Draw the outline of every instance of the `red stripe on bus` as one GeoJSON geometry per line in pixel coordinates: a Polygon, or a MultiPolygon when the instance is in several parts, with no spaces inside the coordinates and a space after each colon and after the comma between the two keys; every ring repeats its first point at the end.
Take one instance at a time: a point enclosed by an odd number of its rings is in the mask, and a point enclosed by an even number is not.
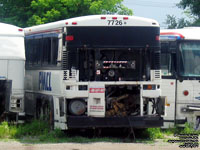
{"type": "Polygon", "coordinates": [[[165,33],[160,33],[160,35],[169,35],[180,36],[181,38],[185,38],[184,37],[182,34],[174,32],[163,32],[165,33]]]}

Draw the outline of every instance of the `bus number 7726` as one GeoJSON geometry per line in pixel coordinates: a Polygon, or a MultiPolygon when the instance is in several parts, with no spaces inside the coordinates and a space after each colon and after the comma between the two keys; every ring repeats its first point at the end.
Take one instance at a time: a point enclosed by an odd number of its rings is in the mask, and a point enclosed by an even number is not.
{"type": "Polygon", "coordinates": [[[123,25],[123,24],[122,20],[108,20],[108,25],[123,25]]]}

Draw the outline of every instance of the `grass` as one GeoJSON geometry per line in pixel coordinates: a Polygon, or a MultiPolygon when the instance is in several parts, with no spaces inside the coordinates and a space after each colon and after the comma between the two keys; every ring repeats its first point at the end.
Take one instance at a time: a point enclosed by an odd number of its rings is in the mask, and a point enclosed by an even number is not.
{"type": "Polygon", "coordinates": [[[146,133],[144,134],[148,134],[147,135],[151,140],[158,139],[163,139],[164,137],[164,135],[160,128],[149,128],[145,130],[146,133]]]}
{"type": "Polygon", "coordinates": [[[67,142],[80,143],[99,142],[120,142],[120,139],[114,138],[105,137],[101,138],[90,138],[79,136],[71,137],[67,135],[62,131],[59,129],[51,130],[48,124],[48,123],[45,122],[40,120],[33,120],[32,122],[21,125],[8,124],[8,122],[2,122],[0,125],[0,139],[6,141],[4,140],[9,140],[13,139],[24,143],[60,143],[67,142]]]}
{"type": "MultiPolygon", "coordinates": [[[[125,140],[121,138],[99,137],[98,138],[81,136],[69,136],[59,129],[51,130],[47,122],[46,122],[39,120],[33,120],[32,122],[21,125],[16,125],[11,123],[9,124],[6,122],[2,122],[0,125],[0,139],[5,141],[6,140],[14,139],[24,143],[59,143],[68,142],[79,143],[100,142],[132,142],[131,138],[125,140]]],[[[178,128],[178,127],[162,130],[164,129],[156,128],[149,128],[138,132],[138,134],[136,131],[136,141],[134,142],[145,143],[152,143],[156,139],[163,139],[163,141],[166,141],[166,138],[175,134],[184,134],[182,133],[188,134],[192,133],[193,134],[200,134],[200,131],[195,131],[190,124],[186,123],[184,128],[178,128]],[[138,136],[139,133],[139,138],[138,136]]]]}
{"type": "Polygon", "coordinates": [[[14,138],[17,132],[17,127],[15,126],[11,126],[6,122],[2,122],[0,125],[0,138],[3,139],[7,139],[12,138],[10,139],[14,138]]]}
{"type": "Polygon", "coordinates": [[[185,123],[184,128],[178,127],[171,128],[167,129],[155,128],[149,128],[145,130],[141,133],[141,137],[142,136],[148,139],[152,140],[159,139],[163,139],[163,141],[166,141],[169,137],[173,137],[175,133],[176,134],[196,134],[200,135],[200,131],[198,130],[194,130],[193,125],[188,123],[185,123]]]}

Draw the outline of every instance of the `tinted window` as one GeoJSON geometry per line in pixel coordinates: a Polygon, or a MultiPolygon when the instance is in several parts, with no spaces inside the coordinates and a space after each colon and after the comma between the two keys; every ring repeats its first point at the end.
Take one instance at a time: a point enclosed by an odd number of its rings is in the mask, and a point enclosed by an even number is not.
{"type": "Polygon", "coordinates": [[[44,36],[46,37],[40,36],[30,36],[32,37],[27,37],[25,42],[26,50],[26,65],[31,66],[48,66],[57,65],[58,49],[58,38],[56,37],[52,37],[44,36]]]}
{"type": "Polygon", "coordinates": [[[200,42],[192,41],[188,41],[190,42],[185,42],[181,43],[179,49],[180,47],[181,56],[180,60],[181,58],[182,66],[184,67],[180,68],[180,71],[181,75],[186,76],[200,76],[200,42]]]}

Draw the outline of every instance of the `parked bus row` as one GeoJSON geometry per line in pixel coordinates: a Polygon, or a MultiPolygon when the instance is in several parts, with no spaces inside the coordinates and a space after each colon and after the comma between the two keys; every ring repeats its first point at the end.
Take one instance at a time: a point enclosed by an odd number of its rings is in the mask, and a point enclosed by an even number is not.
{"type": "MultiPolygon", "coordinates": [[[[10,69],[14,77],[22,77],[16,80],[7,74],[2,74],[6,71],[1,70],[0,73],[2,83],[0,92],[2,96],[0,100],[2,117],[6,114],[15,113],[18,119],[25,114],[26,118],[42,118],[46,120],[55,128],[60,128],[63,130],[75,128],[93,128],[116,127],[146,128],[151,127],[171,127],[177,124],[184,124],[186,121],[195,123],[197,128],[199,116],[198,98],[200,94],[198,90],[199,81],[198,76],[200,76],[198,72],[188,72],[194,63],[195,58],[198,54],[198,37],[189,34],[196,33],[197,28],[184,29],[169,31],[161,31],[160,37],[160,28],[157,21],[150,19],[132,16],[110,15],[96,15],[73,18],[46,24],[25,28],[23,33],[21,28],[13,27],[22,35],[15,38],[22,40],[21,43],[5,34],[0,35],[8,40],[4,40],[5,47],[13,47],[8,50],[2,47],[0,51],[1,56],[5,51],[11,55],[16,56],[23,54],[20,60],[21,69],[17,68],[17,62],[10,68],[1,63],[2,67],[10,69]],[[18,88],[22,91],[22,96],[15,101],[17,107],[15,111],[12,109],[14,88],[18,84],[23,86],[18,88]],[[25,72],[24,74],[24,63],[26,55],[25,72]],[[16,54],[12,51],[21,51],[16,54]],[[19,43],[19,50],[16,48],[19,43]],[[11,45],[12,41],[16,44],[11,45]],[[25,45],[25,55],[24,52],[24,43],[25,45]],[[195,53],[193,56],[189,53],[195,53]]],[[[0,56],[1,62],[10,60],[7,54],[4,58],[0,56]]],[[[15,56],[10,58],[15,60],[15,56]]]]}

